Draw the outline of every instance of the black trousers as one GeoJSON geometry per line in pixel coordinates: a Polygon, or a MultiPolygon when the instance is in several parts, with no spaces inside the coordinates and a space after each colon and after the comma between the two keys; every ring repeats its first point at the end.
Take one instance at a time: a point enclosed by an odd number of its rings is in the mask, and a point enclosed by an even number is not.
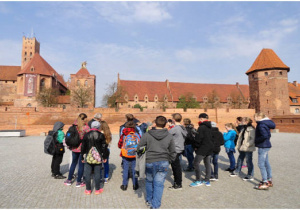
{"type": "Polygon", "coordinates": [[[63,158],[63,154],[54,154],[52,160],[51,167],[51,171],[54,175],[58,175],[62,174],[60,172],[60,165],[62,162],[63,158]]]}
{"type": "Polygon", "coordinates": [[[174,178],[174,186],[175,184],[178,185],[182,185],[182,170],[179,157],[180,157],[181,153],[177,153],[176,158],[171,164],[172,169],[174,178]]]}

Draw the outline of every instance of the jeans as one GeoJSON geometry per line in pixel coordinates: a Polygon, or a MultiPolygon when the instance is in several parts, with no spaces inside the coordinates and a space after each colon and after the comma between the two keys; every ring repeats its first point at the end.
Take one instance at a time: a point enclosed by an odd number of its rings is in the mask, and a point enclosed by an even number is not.
{"type": "Polygon", "coordinates": [[[109,176],[109,157],[107,157],[107,161],[108,162],[104,163],[104,178],[108,178],[109,176]]]}
{"type": "Polygon", "coordinates": [[[231,151],[227,153],[230,163],[230,167],[229,167],[231,171],[232,169],[232,172],[235,168],[235,158],[233,152],[234,151],[231,151]]]}
{"type": "Polygon", "coordinates": [[[211,177],[213,177],[217,179],[218,179],[218,160],[219,154],[215,154],[215,152],[211,157],[211,163],[212,163],[214,167],[215,168],[211,167],[211,177]]]}
{"type": "Polygon", "coordinates": [[[194,154],[193,156],[194,148],[193,149],[192,145],[185,145],[185,155],[188,161],[188,168],[193,168],[194,154]]]}
{"type": "Polygon", "coordinates": [[[263,183],[272,178],[272,172],[270,164],[268,158],[268,153],[270,149],[271,148],[258,148],[258,166],[260,169],[263,183]]]}
{"type": "Polygon", "coordinates": [[[241,172],[242,167],[244,159],[246,156],[246,161],[248,169],[247,177],[248,176],[253,177],[254,173],[254,168],[252,159],[253,153],[254,152],[246,152],[240,151],[237,161],[237,166],[235,170],[235,173],[238,174],[241,172]]]}
{"type": "Polygon", "coordinates": [[[62,162],[63,158],[63,154],[54,154],[52,158],[51,168],[51,172],[55,175],[59,175],[61,174],[60,171],[60,165],[62,162]]]}
{"type": "Polygon", "coordinates": [[[101,181],[101,172],[102,164],[91,164],[85,163],[84,166],[84,171],[86,186],[86,190],[91,190],[91,176],[93,168],[94,170],[94,176],[95,190],[99,190],[99,189],[103,188],[103,183],[101,181]]]}
{"type": "Polygon", "coordinates": [[[167,161],[159,161],[151,163],[146,163],[146,201],[149,202],[154,209],[159,208],[161,205],[161,201],[164,188],[164,184],[168,171],[169,162],[167,161]]]}
{"type": "Polygon", "coordinates": [[[136,158],[126,158],[122,157],[123,163],[123,180],[122,185],[128,185],[129,166],[130,167],[131,165],[132,177],[132,181],[134,186],[139,183],[138,182],[138,181],[136,177],[135,176],[135,172],[136,158]]]}
{"type": "Polygon", "coordinates": [[[196,181],[200,181],[201,179],[201,175],[200,164],[203,159],[204,161],[204,163],[206,171],[205,180],[206,182],[210,180],[211,172],[211,164],[210,166],[211,157],[210,155],[206,156],[198,155],[197,154],[194,160],[193,165],[195,169],[196,177],[196,181]]]}
{"type": "Polygon", "coordinates": [[[181,153],[177,153],[175,160],[171,163],[172,170],[174,178],[174,186],[175,184],[181,186],[182,184],[182,170],[180,162],[180,159],[181,153]]]}
{"type": "Polygon", "coordinates": [[[72,152],[72,163],[69,171],[68,180],[71,180],[75,170],[77,164],[78,162],[79,168],[78,166],[78,171],[77,182],[81,182],[82,177],[84,172],[84,163],[82,163],[82,155],[80,153],[76,152],[72,152]]]}

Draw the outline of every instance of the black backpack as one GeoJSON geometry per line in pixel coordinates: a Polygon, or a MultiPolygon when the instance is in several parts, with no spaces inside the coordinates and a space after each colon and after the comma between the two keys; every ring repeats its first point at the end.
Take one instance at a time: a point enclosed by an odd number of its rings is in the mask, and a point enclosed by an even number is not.
{"type": "Polygon", "coordinates": [[[51,130],[52,131],[49,131],[47,136],[45,140],[44,141],[44,151],[46,154],[53,155],[55,154],[55,144],[56,142],[54,138],[55,132],[51,130]]]}
{"type": "Polygon", "coordinates": [[[70,147],[76,148],[80,145],[81,141],[77,128],[77,127],[78,126],[73,124],[68,130],[65,136],[65,143],[70,147]]]}

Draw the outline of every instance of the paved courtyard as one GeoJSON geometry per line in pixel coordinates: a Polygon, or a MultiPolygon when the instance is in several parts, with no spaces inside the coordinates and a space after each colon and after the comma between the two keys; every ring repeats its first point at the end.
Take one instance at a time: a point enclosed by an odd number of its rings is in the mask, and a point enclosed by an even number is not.
{"type": "MultiPolygon", "coordinates": [[[[124,192],[119,189],[122,181],[121,165],[120,151],[117,147],[118,136],[114,135],[111,147],[110,166],[110,182],[104,186],[104,193],[97,195],[93,194],[89,196],[84,194],[84,188],[76,188],[74,184],[70,186],[63,186],[63,180],[56,180],[52,178],[50,172],[51,156],[44,154],[43,149],[43,144],[45,137],[36,136],[20,137],[5,137],[0,138],[0,208],[73,208],[91,208],[95,209],[102,208],[108,209],[115,208],[121,209],[125,208],[136,209],[141,209],[146,208],[145,201],[145,182],[140,179],[140,189],[133,191],[131,179],[129,182],[128,190],[124,192]]],[[[169,172],[165,185],[161,208],[176,209],[211,208],[227,208],[231,209],[242,208],[300,208],[300,189],[299,185],[300,175],[300,134],[293,134],[275,133],[271,139],[273,146],[269,154],[271,164],[273,172],[274,187],[266,191],[259,191],[252,188],[261,180],[260,172],[257,166],[257,150],[254,154],[255,176],[255,180],[251,182],[246,182],[237,177],[235,178],[229,177],[229,173],[224,170],[229,164],[227,156],[223,147],[220,154],[219,165],[219,182],[212,182],[211,187],[202,186],[194,188],[187,186],[195,179],[194,172],[183,172],[183,190],[174,192],[167,189],[172,183],[171,169],[169,172]]],[[[66,151],[61,167],[61,171],[66,175],[68,174],[68,165],[70,156],[70,152],[66,151]]],[[[184,157],[181,165],[185,167],[187,163],[184,157]]],[[[247,169],[241,170],[245,173],[247,169]]]]}

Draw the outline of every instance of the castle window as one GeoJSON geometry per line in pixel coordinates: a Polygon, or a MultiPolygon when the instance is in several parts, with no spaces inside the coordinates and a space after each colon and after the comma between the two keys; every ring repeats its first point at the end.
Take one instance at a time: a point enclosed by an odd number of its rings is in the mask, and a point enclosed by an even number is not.
{"type": "Polygon", "coordinates": [[[87,88],[88,84],[88,81],[86,79],[85,81],[85,85],[87,88]]]}
{"type": "Polygon", "coordinates": [[[292,123],[294,123],[294,120],[292,120],[292,123]]]}
{"type": "Polygon", "coordinates": [[[32,52],[30,52],[30,56],[32,56],[32,52]]]}
{"type": "Polygon", "coordinates": [[[44,86],[45,88],[45,79],[42,79],[40,82],[40,88],[41,90],[44,86]]]}
{"type": "Polygon", "coordinates": [[[296,108],[295,111],[295,113],[299,113],[299,108],[296,108]]]}
{"type": "Polygon", "coordinates": [[[24,55],[27,56],[27,52],[26,51],[24,55]]]}
{"type": "Polygon", "coordinates": [[[66,109],[66,105],[63,105],[62,108],[65,109],[66,109]]]}
{"type": "Polygon", "coordinates": [[[254,74],[253,73],[252,78],[254,78],[254,74]]]}
{"type": "Polygon", "coordinates": [[[80,86],[80,80],[77,80],[77,86],[80,86]]]}
{"type": "Polygon", "coordinates": [[[268,85],[268,82],[264,83],[267,85],[268,85]]]}
{"type": "Polygon", "coordinates": [[[268,105],[268,101],[267,99],[267,103],[268,105]]]}
{"type": "Polygon", "coordinates": [[[34,72],[34,68],[32,66],[30,70],[32,72],[34,72]]]}
{"type": "Polygon", "coordinates": [[[128,105],[128,109],[129,108],[132,106],[128,105]]]}
{"type": "Polygon", "coordinates": [[[281,72],[280,70],[279,75],[283,75],[282,70],[281,72]]]}
{"type": "Polygon", "coordinates": [[[294,103],[298,103],[298,100],[295,98],[293,98],[292,101],[294,103]]]}
{"type": "Polygon", "coordinates": [[[120,104],[123,106],[123,103],[120,104]]]}
{"type": "Polygon", "coordinates": [[[263,73],[266,75],[264,76],[268,76],[268,72],[263,73]]]}
{"type": "Polygon", "coordinates": [[[28,59],[24,58],[24,62],[25,61],[28,59]]]}

